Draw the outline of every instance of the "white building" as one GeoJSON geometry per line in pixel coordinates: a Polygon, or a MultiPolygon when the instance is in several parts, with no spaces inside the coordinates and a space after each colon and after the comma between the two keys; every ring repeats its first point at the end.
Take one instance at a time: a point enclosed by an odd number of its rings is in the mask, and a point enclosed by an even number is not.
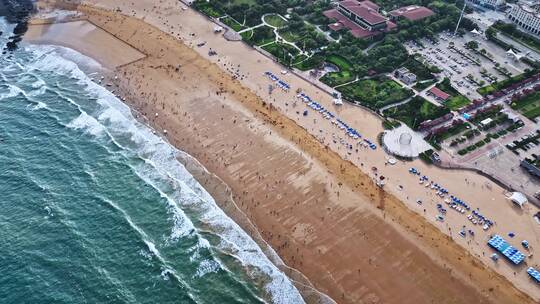
{"type": "Polygon", "coordinates": [[[417,78],[415,74],[411,73],[407,68],[403,67],[402,67],[398,69],[397,69],[394,74],[395,76],[406,84],[409,85],[415,82],[416,82],[417,78]]]}
{"type": "Polygon", "coordinates": [[[471,2],[478,5],[489,8],[494,9],[498,9],[502,8],[505,4],[506,3],[505,0],[470,0],[466,2],[471,2]]]}
{"type": "Polygon", "coordinates": [[[508,18],[518,26],[522,29],[532,33],[536,35],[540,35],[540,15],[537,10],[531,7],[524,5],[514,5],[508,13],[508,18]]]}

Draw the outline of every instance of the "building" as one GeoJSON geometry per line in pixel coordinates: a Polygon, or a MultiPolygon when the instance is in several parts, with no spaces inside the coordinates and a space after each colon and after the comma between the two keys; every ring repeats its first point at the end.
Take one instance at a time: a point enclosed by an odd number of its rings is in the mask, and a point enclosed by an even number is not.
{"type": "Polygon", "coordinates": [[[420,20],[426,18],[435,14],[433,11],[425,7],[416,5],[409,5],[389,12],[391,20],[396,21],[402,18],[404,18],[410,21],[415,21],[420,20]]]}
{"type": "Polygon", "coordinates": [[[326,17],[337,20],[334,24],[329,25],[330,29],[337,31],[341,29],[346,28],[350,30],[352,35],[358,38],[369,38],[391,30],[397,27],[394,22],[390,22],[387,18],[380,14],[378,5],[368,0],[360,2],[356,0],[345,0],[337,3],[336,7],[323,13],[326,17]]]}
{"type": "Polygon", "coordinates": [[[432,96],[438,101],[445,101],[449,99],[450,97],[450,95],[441,90],[435,86],[431,88],[427,93],[432,96]]]}
{"type": "Polygon", "coordinates": [[[409,85],[415,82],[416,82],[417,78],[415,74],[411,73],[407,68],[403,67],[401,67],[394,72],[395,77],[397,78],[406,84],[409,85]]]}
{"type": "Polygon", "coordinates": [[[387,19],[379,13],[379,6],[372,2],[368,0],[366,1],[358,2],[355,0],[346,0],[338,3],[337,10],[342,14],[346,16],[351,20],[366,29],[372,31],[386,28],[386,23],[387,19]]]}
{"type": "Polygon", "coordinates": [[[504,0],[468,0],[467,2],[473,3],[482,7],[497,10],[504,8],[506,4],[506,1],[504,0]]]}
{"type": "Polygon", "coordinates": [[[540,15],[537,10],[529,6],[525,5],[513,5],[507,15],[508,19],[515,23],[518,27],[535,35],[540,35],[540,15]]]}

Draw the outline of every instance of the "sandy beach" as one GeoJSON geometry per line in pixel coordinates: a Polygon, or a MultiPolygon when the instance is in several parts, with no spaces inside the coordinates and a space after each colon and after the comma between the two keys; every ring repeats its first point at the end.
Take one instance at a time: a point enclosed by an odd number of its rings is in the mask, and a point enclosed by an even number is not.
{"type": "MultiPolygon", "coordinates": [[[[78,8],[88,20],[46,25],[31,25],[26,41],[67,46],[94,58],[110,70],[108,78],[120,91],[123,98],[151,125],[176,146],[196,158],[212,175],[194,166],[195,176],[213,194],[223,193],[224,184],[230,187],[232,198],[217,199],[225,210],[262,245],[269,244],[284,263],[281,267],[296,283],[309,303],[319,299],[310,284],[339,303],[531,303],[540,299],[540,292],[524,271],[524,265],[517,268],[502,260],[495,264],[488,258],[493,251],[485,245],[490,234],[514,232],[518,237],[511,241],[517,248],[521,239],[528,239],[533,253],[540,241],[537,237],[538,224],[531,218],[538,210],[532,205],[523,210],[513,207],[502,189],[485,178],[467,171],[447,171],[428,166],[418,161],[387,165],[388,156],[380,149],[373,151],[366,147],[345,148],[354,142],[335,126],[313,111],[304,117],[305,105],[296,99],[296,89],[300,88],[374,142],[382,129],[379,118],[360,108],[349,105],[333,107],[331,97],[305,81],[291,74],[281,75],[282,67],[240,42],[229,42],[213,32],[213,23],[176,1],[138,1],[135,6],[129,1],[96,0],[78,8]],[[453,194],[469,202],[497,224],[489,230],[472,225],[463,214],[450,210],[444,222],[437,222],[435,204],[443,202],[432,190],[419,183],[417,177],[408,173],[409,167],[414,167],[446,187],[453,194]],[[271,82],[262,74],[269,70],[292,85],[292,90],[288,92],[276,89],[269,95],[268,86],[271,82]],[[463,238],[457,234],[463,225],[475,232],[475,237],[463,238]],[[383,190],[374,181],[383,174],[387,180],[383,190]],[[218,56],[208,56],[209,48],[217,52],[218,56]],[[293,268],[307,277],[308,282],[293,268]],[[195,46],[206,41],[203,47],[195,46]]],[[[538,256],[527,257],[527,265],[539,265],[538,256]]]]}

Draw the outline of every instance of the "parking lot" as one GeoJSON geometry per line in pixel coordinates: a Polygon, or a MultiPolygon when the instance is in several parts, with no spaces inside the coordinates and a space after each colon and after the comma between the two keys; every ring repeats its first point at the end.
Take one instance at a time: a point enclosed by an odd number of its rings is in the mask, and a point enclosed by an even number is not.
{"type": "Polygon", "coordinates": [[[480,150],[473,157],[469,157],[461,164],[473,168],[479,169],[503,182],[507,185],[526,193],[533,195],[540,187],[540,181],[528,173],[519,165],[521,160],[525,157],[531,157],[531,154],[540,154],[540,145],[530,143],[525,149],[519,149],[519,154],[515,154],[511,150],[507,148],[507,145],[512,145],[514,140],[520,141],[522,139],[535,134],[533,126],[529,126],[517,131],[516,133],[494,141],[490,146],[480,150]]]}
{"type": "Polygon", "coordinates": [[[427,63],[438,67],[442,70],[442,74],[450,79],[454,87],[463,95],[472,100],[481,97],[476,90],[481,87],[497,81],[503,80],[507,78],[501,71],[505,71],[512,76],[522,73],[528,66],[521,62],[516,60],[507,54],[505,50],[487,40],[480,34],[476,34],[468,33],[462,37],[455,37],[450,33],[446,32],[439,35],[437,41],[433,41],[426,39],[419,40],[420,43],[410,42],[406,43],[406,47],[410,53],[418,53],[422,55],[427,63]],[[476,41],[478,44],[478,53],[465,48],[465,44],[470,41],[476,41]],[[480,50],[485,50],[485,56],[480,54],[480,50]]]}

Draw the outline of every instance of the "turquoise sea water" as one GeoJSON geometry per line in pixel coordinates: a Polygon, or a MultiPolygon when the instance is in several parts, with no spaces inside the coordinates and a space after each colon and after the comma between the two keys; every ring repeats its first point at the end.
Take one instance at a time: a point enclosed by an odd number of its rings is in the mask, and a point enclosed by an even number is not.
{"type": "MultiPolygon", "coordinates": [[[[302,303],[300,295],[290,282],[262,253],[255,243],[217,207],[209,195],[175,159],[178,151],[152,133],[150,129],[134,120],[127,107],[103,88],[92,82],[78,67],[82,64],[92,67],[95,63],[72,51],[56,47],[23,45],[19,50],[0,59],[0,303],[302,303]]],[[[0,19],[0,31],[9,32],[9,25],[0,19]]]]}

